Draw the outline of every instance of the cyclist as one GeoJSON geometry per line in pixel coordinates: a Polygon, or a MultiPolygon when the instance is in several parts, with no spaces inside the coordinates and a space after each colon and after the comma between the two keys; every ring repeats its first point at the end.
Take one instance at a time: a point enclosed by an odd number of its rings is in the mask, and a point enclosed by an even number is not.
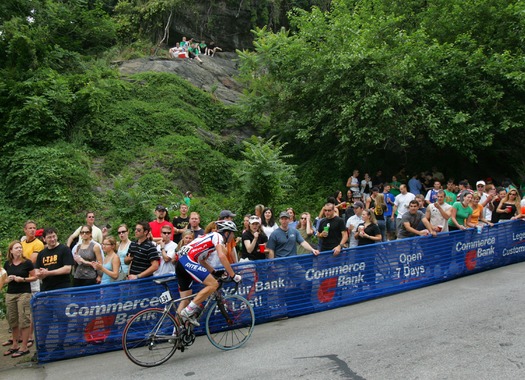
{"type": "Polygon", "coordinates": [[[188,305],[188,300],[182,301],[179,305],[178,312],[182,319],[188,321],[195,326],[199,326],[197,318],[201,310],[200,306],[212,293],[218,289],[218,283],[215,277],[220,273],[209,264],[208,259],[212,262],[216,255],[224,267],[226,273],[237,283],[241,281],[242,277],[234,272],[227,258],[226,251],[226,246],[228,242],[235,238],[234,233],[237,229],[235,223],[229,220],[220,220],[216,222],[217,232],[212,232],[205,235],[201,236],[182,248],[179,254],[180,258],[176,265],[176,272],[181,297],[186,297],[192,294],[191,287],[194,281],[201,283],[205,286],[193,299],[188,305]]]}

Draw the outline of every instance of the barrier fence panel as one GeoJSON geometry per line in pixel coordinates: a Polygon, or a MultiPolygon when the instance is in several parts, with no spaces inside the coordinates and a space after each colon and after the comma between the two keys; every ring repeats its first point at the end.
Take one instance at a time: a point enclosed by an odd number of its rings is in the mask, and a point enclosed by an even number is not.
{"type": "MultiPolygon", "coordinates": [[[[323,252],[320,256],[304,255],[278,259],[244,262],[235,265],[235,270],[241,273],[243,281],[237,292],[252,302],[257,324],[288,316],[295,316],[321,311],[415,288],[525,260],[525,221],[519,221],[500,223],[491,228],[483,228],[480,234],[476,229],[441,234],[436,237],[420,237],[343,250],[339,256],[334,256],[329,252],[323,252]]],[[[164,289],[149,278],[138,280],[38,293],[31,301],[32,306],[39,361],[45,362],[121,349],[121,334],[128,319],[141,310],[151,307],[161,307],[158,297],[164,289]]],[[[178,296],[177,285],[175,280],[170,285],[174,295],[178,296]]],[[[199,327],[196,332],[203,335],[203,327],[199,327]]]]}

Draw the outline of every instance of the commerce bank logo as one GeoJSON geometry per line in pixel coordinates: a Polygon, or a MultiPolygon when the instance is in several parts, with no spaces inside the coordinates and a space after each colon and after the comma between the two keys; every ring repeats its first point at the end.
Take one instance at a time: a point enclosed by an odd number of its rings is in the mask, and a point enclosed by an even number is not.
{"type": "Polygon", "coordinates": [[[475,269],[477,264],[477,251],[475,250],[471,250],[467,252],[465,256],[465,265],[467,270],[471,271],[475,269]]]}
{"type": "Polygon", "coordinates": [[[327,303],[331,301],[335,295],[336,290],[337,286],[337,278],[330,278],[323,280],[320,285],[317,293],[317,297],[320,303],[327,303]]]}

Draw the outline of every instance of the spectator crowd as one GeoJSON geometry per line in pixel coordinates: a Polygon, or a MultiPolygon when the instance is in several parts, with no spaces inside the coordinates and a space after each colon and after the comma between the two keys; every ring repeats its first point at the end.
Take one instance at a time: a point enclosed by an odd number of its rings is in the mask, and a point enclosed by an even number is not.
{"type": "MultiPolygon", "coordinates": [[[[291,207],[276,212],[270,207],[259,204],[254,207],[253,214],[246,214],[236,239],[228,240],[223,250],[229,263],[250,260],[258,260],[329,251],[336,257],[344,249],[417,236],[436,235],[450,231],[472,228],[488,228],[501,221],[523,218],[525,214],[525,202],[520,199],[524,185],[518,187],[509,180],[502,181],[498,186],[489,178],[477,180],[473,186],[466,180],[445,180],[443,174],[434,169],[432,173],[416,174],[408,178],[402,173],[385,179],[379,170],[374,177],[355,169],[346,182],[346,192],[338,190],[327,198],[319,213],[297,212],[291,207]]],[[[170,220],[168,209],[160,204],[154,209],[155,219],[151,221],[139,221],[133,226],[120,224],[112,237],[107,226],[100,228],[95,225],[95,212],[87,212],[85,222],[69,235],[64,244],[60,243],[59,231],[52,227],[38,229],[35,220],[25,221],[22,239],[12,241],[7,248],[0,278],[0,286],[7,285],[6,297],[7,317],[13,338],[2,343],[6,350],[3,354],[15,358],[28,354],[33,343],[33,327],[29,303],[32,295],[37,292],[130,280],[175,273],[175,266],[186,246],[199,236],[217,232],[217,223],[213,221],[202,227],[199,213],[190,211],[192,193],[187,192],[176,216],[170,220]]],[[[238,216],[230,210],[222,210],[216,221],[234,221],[238,216]]],[[[59,338],[58,349],[62,349],[66,331],[59,338]]],[[[183,39],[183,48],[197,43],[183,39]]],[[[371,258],[359,257],[364,263],[371,258]]],[[[210,263],[214,268],[219,263],[210,263]]]]}

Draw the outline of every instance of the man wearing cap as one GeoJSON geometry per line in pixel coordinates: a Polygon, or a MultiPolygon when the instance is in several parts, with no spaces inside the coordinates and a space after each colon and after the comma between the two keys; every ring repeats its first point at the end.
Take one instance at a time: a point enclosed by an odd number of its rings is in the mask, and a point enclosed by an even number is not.
{"type": "MultiPolygon", "coordinates": [[[[354,209],[355,208],[351,207],[347,206],[344,216],[345,226],[350,217],[351,217],[355,214],[354,209]]],[[[357,191],[352,193],[352,204],[358,201],[362,201],[362,197],[361,193],[357,191]]]]}
{"type": "Polygon", "coordinates": [[[461,202],[462,198],[462,195],[465,191],[470,193],[471,195],[474,192],[470,187],[468,180],[464,179],[464,180],[459,181],[458,185],[459,189],[456,199],[457,202],[461,202]]]}
{"type": "Polygon", "coordinates": [[[348,239],[348,234],[343,219],[335,215],[335,206],[332,202],[327,202],[324,207],[324,212],[325,218],[322,219],[319,224],[317,236],[319,240],[319,247],[320,251],[325,251],[332,250],[334,256],[338,256],[348,239]]]}
{"type": "Polygon", "coordinates": [[[348,232],[347,233],[349,236],[349,248],[355,247],[359,244],[355,236],[356,228],[363,223],[362,217],[362,213],[364,209],[364,205],[362,201],[358,201],[354,203],[353,207],[354,209],[354,215],[348,219],[346,226],[348,232]]]}
{"type": "Polygon", "coordinates": [[[479,202],[484,208],[488,202],[487,197],[488,199],[488,195],[486,192],[485,188],[486,184],[485,181],[481,180],[480,180],[476,182],[476,190],[479,194],[480,196],[480,200],[479,202]]]}
{"type": "Polygon", "coordinates": [[[229,210],[222,210],[220,213],[218,221],[219,220],[231,220],[231,222],[236,215],[229,210]]]}
{"type": "Polygon", "coordinates": [[[249,228],[242,233],[242,257],[251,260],[261,260],[266,258],[266,248],[267,247],[263,246],[261,253],[261,245],[264,245],[268,242],[268,237],[264,233],[261,228],[261,220],[258,216],[254,215],[249,218],[249,228]]]}
{"type": "Polygon", "coordinates": [[[162,205],[157,205],[154,212],[157,218],[149,223],[152,237],[156,244],[162,241],[161,231],[163,226],[169,226],[171,230],[170,240],[173,240],[174,232],[173,226],[169,219],[168,212],[167,208],[162,205]]]}
{"type": "Polygon", "coordinates": [[[285,257],[297,255],[297,248],[296,244],[299,244],[306,249],[315,255],[319,255],[319,251],[314,249],[309,243],[305,241],[297,230],[293,228],[289,228],[290,216],[285,210],[279,214],[280,226],[274,231],[273,231],[268,240],[267,246],[268,250],[268,258],[281,257],[285,257]]]}

